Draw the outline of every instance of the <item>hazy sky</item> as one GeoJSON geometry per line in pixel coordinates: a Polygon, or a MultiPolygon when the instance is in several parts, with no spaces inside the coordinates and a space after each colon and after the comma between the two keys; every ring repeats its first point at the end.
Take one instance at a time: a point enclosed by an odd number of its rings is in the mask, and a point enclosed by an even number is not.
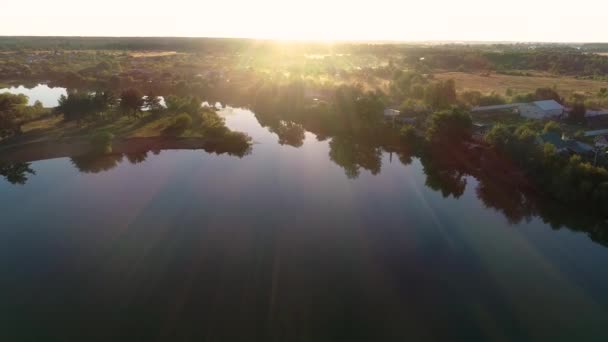
{"type": "Polygon", "coordinates": [[[608,0],[416,0],[378,0],[368,1],[346,0],[207,0],[199,1],[173,0],[169,1],[109,0],[97,1],[75,0],[8,0],[3,3],[0,18],[0,35],[162,36],[195,36],[338,40],[345,39],[378,40],[487,40],[534,41],[608,41],[608,0]]]}

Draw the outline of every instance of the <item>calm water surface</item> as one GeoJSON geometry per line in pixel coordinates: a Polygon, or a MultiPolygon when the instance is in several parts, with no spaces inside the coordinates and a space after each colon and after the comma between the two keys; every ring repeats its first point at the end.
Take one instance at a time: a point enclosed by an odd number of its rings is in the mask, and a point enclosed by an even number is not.
{"type": "Polygon", "coordinates": [[[30,88],[23,86],[14,87],[6,88],[0,88],[0,93],[8,92],[14,94],[23,94],[29,97],[28,105],[33,105],[36,101],[40,101],[44,107],[50,108],[58,106],[58,100],[62,94],[67,96],[67,89],[60,87],[50,87],[44,84],[38,84],[37,86],[30,88]]]}
{"type": "Polygon", "coordinates": [[[511,225],[502,213],[487,208],[476,196],[477,181],[469,176],[464,194],[458,200],[426,187],[424,169],[416,158],[407,166],[384,152],[381,173],[374,175],[362,169],[358,178],[350,179],[329,157],[329,141],[319,141],[308,132],[301,148],[278,144],[278,137],[259,125],[251,111],[229,108],[222,111],[231,129],[248,132],[255,141],[251,154],[241,158],[198,151],[163,151],[132,162],[125,158],[113,169],[97,173],[80,172],[68,158],[33,162],[35,173],[24,186],[0,181],[1,228],[0,233],[0,337],[4,340],[78,340],[274,341],[531,340],[608,340],[608,249],[582,233],[564,229],[555,230],[538,218],[511,225]]]}

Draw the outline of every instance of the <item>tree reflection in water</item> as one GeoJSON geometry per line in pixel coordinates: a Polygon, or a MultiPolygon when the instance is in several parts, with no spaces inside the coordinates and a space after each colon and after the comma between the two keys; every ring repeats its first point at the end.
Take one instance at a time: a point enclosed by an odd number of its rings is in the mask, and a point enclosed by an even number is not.
{"type": "Polygon", "coordinates": [[[348,137],[343,137],[337,136],[332,139],[329,144],[330,148],[329,156],[332,161],[344,169],[347,177],[353,179],[359,176],[361,168],[367,170],[374,175],[379,174],[382,164],[381,158],[383,153],[380,148],[357,142],[356,140],[348,137]]]}
{"type": "Polygon", "coordinates": [[[31,168],[31,164],[26,162],[16,163],[0,162],[0,175],[4,177],[9,183],[14,184],[24,185],[28,180],[28,175],[35,175],[35,171],[31,168]]]}
{"type": "Polygon", "coordinates": [[[80,172],[87,173],[97,173],[110,170],[114,168],[119,165],[123,158],[122,154],[101,155],[97,154],[93,154],[89,155],[85,155],[71,158],[72,163],[80,172]]]}
{"type": "Polygon", "coordinates": [[[141,152],[129,153],[125,154],[126,157],[128,161],[132,164],[138,164],[143,162],[147,159],[148,153],[148,151],[143,151],[141,152]]]}

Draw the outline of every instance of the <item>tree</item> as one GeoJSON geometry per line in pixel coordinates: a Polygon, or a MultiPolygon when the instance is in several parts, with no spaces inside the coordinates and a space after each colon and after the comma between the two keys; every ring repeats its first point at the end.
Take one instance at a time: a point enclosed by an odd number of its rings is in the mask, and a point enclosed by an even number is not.
{"type": "Polygon", "coordinates": [[[451,108],[453,109],[433,113],[429,119],[426,135],[428,140],[437,142],[450,143],[457,143],[470,138],[472,131],[472,120],[468,113],[463,110],[456,108],[451,108]]]}
{"type": "Polygon", "coordinates": [[[69,121],[74,120],[80,121],[99,110],[103,110],[103,108],[100,95],[93,95],[86,93],[71,92],[67,96],[63,95],[60,97],[58,106],[55,111],[64,114],[64,119],[69,121]]]}
{"type": "Polygon", "coordinates": [[[492,93],[488,95],[482,96],[479,98],[479,104],[480,106],[484,106],[499,105],[504,104],[507,102],[505,98],[494,92],[492,92],[492,93]]]}
{"type": "Polygon", "coordinates": [[[416,130],[412,125],[406,124],[408,125],[403,125],[399,133],[400,139],[403,143],[407,144],[411,144],[415,142],[416,142],[417,136],[416,130]]]}
{"type": "Polygon", "coordinates": [[[538,88],[535,92],[535,98],[537,101],[548,100],[554,100],[559,103],[563,103],[563,99],[560,96],[555,90],[556,89],[548,88],[538,88]]]}
{"type": "Polygon", "coordinates": [[[455,81],[452,79],[445,81],[440,81],[436,83],[431,84],[426,88],[425,93],[425,102],[430,106],[436,109],[446,109],[451,105],[456,104],[457,98],[455,86],[455,81]]]}
{"type": "Polygon", "coordinates": [[[460,95],[461,97],[461,101],[465,104],[469,106],[478,106],[480,105],[480,101],[482,97],[483,96],[481,92],[477,91],[465,91],[460,95]]]}
{"type": "Polygon", "coordinates": [[[26,113],[25,109],[27,105],[28,100],[27,96],[20,94],[21,95],[16,95],[8,93],[0,94],[0,138],[5,138],[21,132],[21,126],[24,122],[26,118],[26,113]]]}
{"type": "Polygon", "coordinates": [[[127,113],[136,116],[141,111],[144,104],[143,94],[137,89],[131,88],[122,92],[120,98],[120,105],[123,110],[127,113]]]}
{"type": "Polygon", "coordinates": [[[550,121],[546,123],[543,129],[543,133],[551,133],[549,132],[555,133],[562,134],[562,131],[560,125],[555,121],[550,121]]]}
{"type": "Polygon", "coordinates": [[[492,128],[485,136],[485,141],[501,150],[505,150],[507,146],[513,138],[512,131],[506,126],[502,124],[495,124],[492,128]]]}
{"type": "Polygon", "coordinates": [[[375,92],[370,91],[362,96],[358,97],[355,101],[355,111],[360,119],[369,123],[375,123],[379,122],[382,118],[383,114],[384,105],[381,98],[382,95],[379,91],[375,92]]]}
{"type": "Polygon", "coordinates": [[[568,118],[571,122],[576,123],[582,123],[585,121],[586,107],[584,103],[582,102],[576,102],[572,107],[571,111],[568,114],[568,118]]]}

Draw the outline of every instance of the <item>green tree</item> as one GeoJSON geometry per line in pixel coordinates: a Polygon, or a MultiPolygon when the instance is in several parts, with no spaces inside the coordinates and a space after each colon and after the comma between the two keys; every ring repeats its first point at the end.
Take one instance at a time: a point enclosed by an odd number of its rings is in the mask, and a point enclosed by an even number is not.
{"type": "Polygon", "coordinates": [[[426,134],[427,139],[431,141],[446,143],[457,143],[469,139],[472,132],[472,121],[470,115],[464,110],[456,108],[451,108],[453,109],[433,113],[430,117],[428,122],[426,134]]]}
{"type": "Polygon", "coordinates": [[[457,97],[456,93],[455,82],[453,79],[450,79],[446,81],[441,81],[428,85],[425,91],[425,102],[433,108],[438,109],[445,109],[457,102],[457,97]]]}
{"type": "Polygon", "coordinates": [[[585,119],[586,109],[584,102],[577,102],[573,104],[572,108],[568,114],[568,118],[570,122],[577,123],[584,123],[585,119]]]}
{"type": "Polygon", "coordinates": [[[563,100],[554,88],[537,88],[535,92],[535,98],[537,101],[548,100],[554,100],[560,103],[563,103],[563,100]]]}
{"type": "Polygon", "coordinates": [[[551,133],[549,132],[557,133],[561,135],[562,134],[562,130],[559,124],[555,121],[550,121],[546,123],[543,129],[543,133],[551,133]]]}
{"type": "Polygon", "coordinates": [[[136,88],[131,88],[122,92],[120,98],[120,105],[123,110],[127,113],[136,117],[141,110],[144,104],[143,94],[136,88]]]}
{"type": "Polygon", "coordinates": [[[501,150],[505,150],[514,137],[512,131],[506,126],[502,124],[495,124],[492,128],[485,136],[485,141],[501,150]]]}
{"type": "Polygon", "coordinates": [[[8,93],[2,93],[0,96],[0,138],[5,138],[21,132],[21,126],[26,120],[26,108],[28,100],[27,96],[20,94],[21,95],[16,95],[8,93]]]}

